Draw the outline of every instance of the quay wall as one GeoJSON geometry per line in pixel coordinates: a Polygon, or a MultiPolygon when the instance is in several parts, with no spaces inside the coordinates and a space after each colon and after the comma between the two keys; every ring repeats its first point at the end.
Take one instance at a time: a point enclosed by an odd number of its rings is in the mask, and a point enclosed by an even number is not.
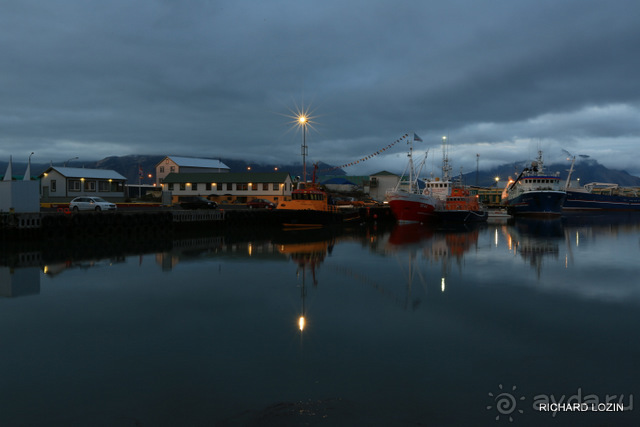
{"type": "MultiPolygon", "coordinates": [[[[165,236],[177,232],[188,230],[193,231],[211,229],[249,229],[280,226],[277,217],[272,211],[251,209],[221,210],[149,210],[118,212],[90,212],[72,213],[68,211],[29,213],[10,213],[0,215],[0,239],[56,239],[113,236],[136,238],[144,236],[165,236]]],[[[360,208],[359,212],[362,222],[392,221],[393,217],[388,208],[360,208]]]]}

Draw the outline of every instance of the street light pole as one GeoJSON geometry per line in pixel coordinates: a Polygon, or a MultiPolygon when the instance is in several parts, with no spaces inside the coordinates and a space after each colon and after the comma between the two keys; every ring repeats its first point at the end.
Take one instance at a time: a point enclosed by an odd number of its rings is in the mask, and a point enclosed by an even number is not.
{"type": "Polygon", "coordinates": [[[30,181],[31,179],[31,157],[34,153],[35,152],[31,152],[28,158],[28,163],[26,171],[24,176],[23,179],[24,180],[30,181]]]}
{"type": "Polygon", "coordinates": [[[304,115],[299,116],[299,122],[303,129],[303,143],[301,147],[301,151],[303,162],[303,172],[302,181],[306,184],[306,156],[308,152],[306,141],[306,128],[308,121],[307,117],[304,115]]]}

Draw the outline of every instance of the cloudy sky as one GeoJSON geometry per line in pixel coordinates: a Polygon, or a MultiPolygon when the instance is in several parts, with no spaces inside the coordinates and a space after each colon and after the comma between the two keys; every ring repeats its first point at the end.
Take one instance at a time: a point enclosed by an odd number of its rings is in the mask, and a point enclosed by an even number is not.
{"type": "MultiPolygon", "coordinates": [[[[475,171],[477,154],[481,169],[534,157],[541,148],[548,162],[564,161],[562,150],[591,156],[601,163],[640,175],[640,24],[640,3],[636,0],[502,0],[397,1],[355,0],[291,1],[49,0],[8,0],[0,3],[0,160],[24,161],[32,150],[34,163],[62,162],[76,156],[86,160],[133,154],[165,154],[246,159],[253,162],[286,163],[300,161],[301,134],[292,116],[306,110],[313,118],[307,130],[308,159],[338,166],[366,157],[393,143],[406,133],[417,133],[423,140],[415,149],[430,150],[430,167],[441,162],[441,137],[446,134],[454,170],[475,171]]],[[[404,141],[366,161],[345,169],[350,175],[402,169],[406,159],[404,141]]]]}

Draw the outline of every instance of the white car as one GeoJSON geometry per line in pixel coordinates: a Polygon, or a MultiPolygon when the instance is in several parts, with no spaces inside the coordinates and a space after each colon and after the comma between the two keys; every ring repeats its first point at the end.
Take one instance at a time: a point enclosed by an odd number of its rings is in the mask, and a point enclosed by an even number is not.
{"type": "Polygon", "coordinates": [[[83,210],[96,211],[113,211],[117,210],[116,204],[107,201],[99,197],[92,197],[87,196],[83,197],[78,197],[73,199],[69,204],[69,208],[75,212],[83,210]]]}

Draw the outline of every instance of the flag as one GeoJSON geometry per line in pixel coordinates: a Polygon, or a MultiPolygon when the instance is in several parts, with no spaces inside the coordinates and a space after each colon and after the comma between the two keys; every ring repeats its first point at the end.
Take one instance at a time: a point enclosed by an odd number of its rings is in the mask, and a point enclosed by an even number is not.
{"type": "Polygon", "coordinates": [[[414,141],[423,142],[423,141],[418,135],[414,133],[414,141]]]}

